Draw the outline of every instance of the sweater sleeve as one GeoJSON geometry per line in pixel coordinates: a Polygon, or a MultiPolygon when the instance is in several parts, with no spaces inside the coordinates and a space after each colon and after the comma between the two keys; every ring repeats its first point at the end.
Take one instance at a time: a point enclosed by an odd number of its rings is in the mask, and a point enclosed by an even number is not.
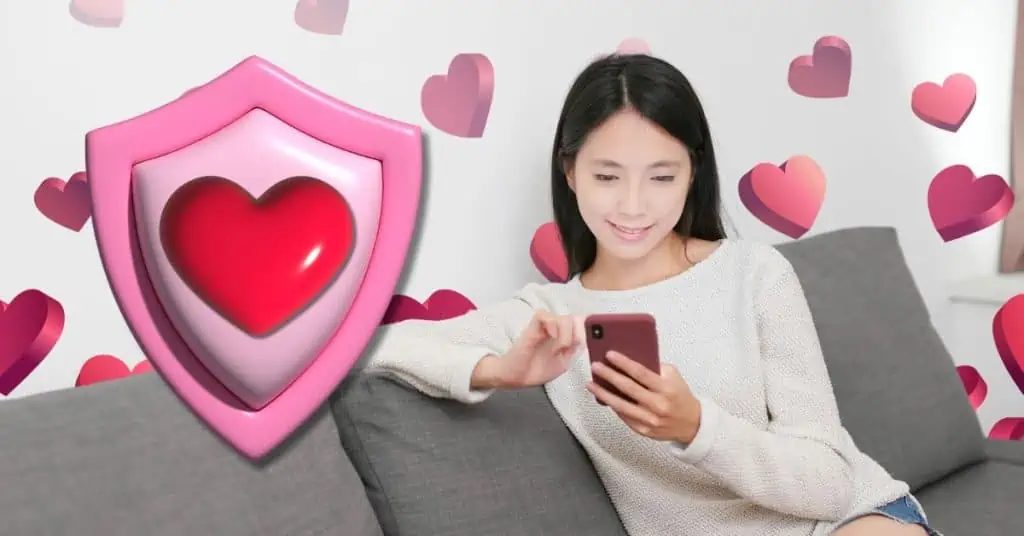
{"type": "Polygon", "coordinates": [[[363,371],[371,373],[380,372],[393,375],[426,395],[437,398],[448,398],[467,403],[477,403],[486,399],[494,390],[470,390],[470,381],[472,373],[478,362],[488,354],[503,355],[511,346],[514,339],[532,317],[533,309],[524,298],[518,297],[488,307],[471,311],[461,316],[441,321],[421,320],[407,320],[378,328],[371,355],[363,371]]]}
{"type": "Polygon", "coordinates": [[[811,314],[799,281],[788,260],[773,250],[776,257],[754,297],[769,421],[767,429],[757,427],[749,421],[730,414],[711,400],[703,397],[700,429],[690,445],[671,445],[676,457],[714,475],[737,494],[774,511],[810,519],[836,521],[845,515],[854,497],[853,465],[844,457],[848,436],[842,428],[837,405],[811,314]]]}

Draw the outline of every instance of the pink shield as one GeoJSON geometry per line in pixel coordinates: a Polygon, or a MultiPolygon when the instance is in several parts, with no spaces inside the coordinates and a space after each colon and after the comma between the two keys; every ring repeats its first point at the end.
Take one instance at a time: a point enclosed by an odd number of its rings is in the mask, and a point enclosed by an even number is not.
{"type": "Polygon", "coordinates": [[[195,88],[173,102],[129,120],[89,132],[85,140],[97,243],[112,291],[139,344],[167,383],[207,424],[245,456],[258,459],[281,443],[324,402],[359,358],[386,309],[403,268],[416,220],[422,180],[421,129],[349,106],[305,84],[260,58],[250,57],[206,85],[195,88]]]}

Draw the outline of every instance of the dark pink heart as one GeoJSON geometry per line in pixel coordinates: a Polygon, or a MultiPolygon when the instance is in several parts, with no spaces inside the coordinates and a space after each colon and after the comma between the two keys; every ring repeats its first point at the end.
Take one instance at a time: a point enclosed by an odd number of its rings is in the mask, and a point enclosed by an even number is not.
{"type": "Polygon", "coordinates": [[[780,166],[770,163],[761,163],[755,166],[739,180],[739,194],[741,201],[751,214],[773,229],[795,239],[800,237],[811,229],[824,203],[827,183],[825,174],[815,161],[808,156],[793,156],[780,166]]]}
{"type": "Polygon", "coordinates": [[[974,367],[965,365],[956,367],[957,372],[961,381],[970,403],[976,411],[981,406],[987,396],[988,390],[988,386],[984,379],[974,367]]]}
{"type": "Polygon", "coordinates": [[[13,299],[0,314],[0,394],[9,395],[49,354],[61,336],[65,321],[64,310],[60,303],[39,290],[31,289],[23,292],[13,299]]]}
{"type": "Polygon", "coordinates": [[[557,227],[554,222],[549,222],[542,225],[536,230],[530,245],[530,256],[535,266],[548,281],[555,282],[565,282],[568,278],[568,263],[557,227]]]}
{"type": "Polygon", "coordinates": [[[79,387],[122,378],[132,375],[147,373],[154,370],[149,360],[143,360],[130,369],[125,363],[116,357],[108,355],[98,355],[88,359],[83,365],[76,380],[75,387],[79,387]]]}
{"type": "Polygon", "coordinates": [[[458,292],[450,289],[442,289],[434,292],[425,302],[421,303],[413,298],[401,294],[393,296],[380,325],[386,325],[412,319],[439,321],[457,317],[476,309],[475,305],[467,298],[458,292]]]}
{"type": "Polygon", "coordinates": [[[1006,440],[1013,440],[1015,441],[1024,439],[1024,418],[1014,417],[1008,417],[1000,420],[993,425],[988,435],[989,439],[1006,440]]]}
{"type": "Polygon", "coordinates": [[[852,57],[849,45],[844,39],[836,36],[827,36],[816,40],[812,54],[796,57],[790,64],[788,74],[788,83],[792,90],[802,96],[813,98],[839,98],[848,96],[852,69],[852,57]]]}
{"type": "Polygon", "coordinates": [[[91,216],[91,195],[85,172],[77,172],[66,182],[57,178],[47,178],[40,184],[35,193],[34,200],[36,207],[42,214],[56,223],[74,231],[80,231],[91,216]]]}
{"type": "Polygon", "coordinates": [[[1022,393],[1024,393],[1024,294],[1020,294],[1010,299],[1000,307],[993,319],[993,334],[995,345],[1007,372],[1011,379],[1022,393]]]}
{"type": "Polygon", "coordinates": [[[964,165],[953,165],[942,170],[931,181],[927,195],[929,212],[935,228],[943,240],[947,242],[972,234],[1001,221],[1009,213],[1014,203],[1014,194],[1004,179],[997,175],[991,174],[976,178],[972,170],[964,165]]]}

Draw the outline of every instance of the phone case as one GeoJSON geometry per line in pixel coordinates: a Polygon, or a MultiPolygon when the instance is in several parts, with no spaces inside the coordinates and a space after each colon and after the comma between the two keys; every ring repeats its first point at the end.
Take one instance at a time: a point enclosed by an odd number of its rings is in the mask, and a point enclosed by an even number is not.
{"type": "MultiPolygon", "coordinates": [[[[590,315],[585,322],[587,346],[591,364],[601,362],[608,366],[615,368],[606,358],[608,352],[614,350],[641,364],[653,372],[660,374],[660,360],[656,324],[653,315],[642,313],[608,314],[590,315]]],[[[592,377],[598,385],[627,400],[632,401],[631,397],[626,395],[597,375],[592,377]]]]}

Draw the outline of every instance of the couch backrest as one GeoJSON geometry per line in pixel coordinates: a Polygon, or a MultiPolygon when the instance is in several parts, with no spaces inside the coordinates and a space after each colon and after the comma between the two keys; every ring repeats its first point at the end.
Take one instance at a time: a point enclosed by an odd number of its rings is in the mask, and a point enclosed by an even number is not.
{"type": "Polygon", "coordinates": [[[157,536],[204,535],[231,536],[308,536],[332,534],[379,536],[381,531],[358,476],[340,448],[336,428],[324,408],[302,430],[263,463],[253,464],[226,445],[181,403],[155,373],[114,381],[0,402],[0,536],[102,536],[130,534],[157,536]]]}
{"type": "Polygon", "coordinates": [[[954,362],[938,335],[903,255],[894,228],[854,228],[826,233],[777,247],[790,260],[802,284],[813,315],[844,424],[862,450],[915,490],[952,472],[984,458],[984,435],[956,372],[954,362]]]}

